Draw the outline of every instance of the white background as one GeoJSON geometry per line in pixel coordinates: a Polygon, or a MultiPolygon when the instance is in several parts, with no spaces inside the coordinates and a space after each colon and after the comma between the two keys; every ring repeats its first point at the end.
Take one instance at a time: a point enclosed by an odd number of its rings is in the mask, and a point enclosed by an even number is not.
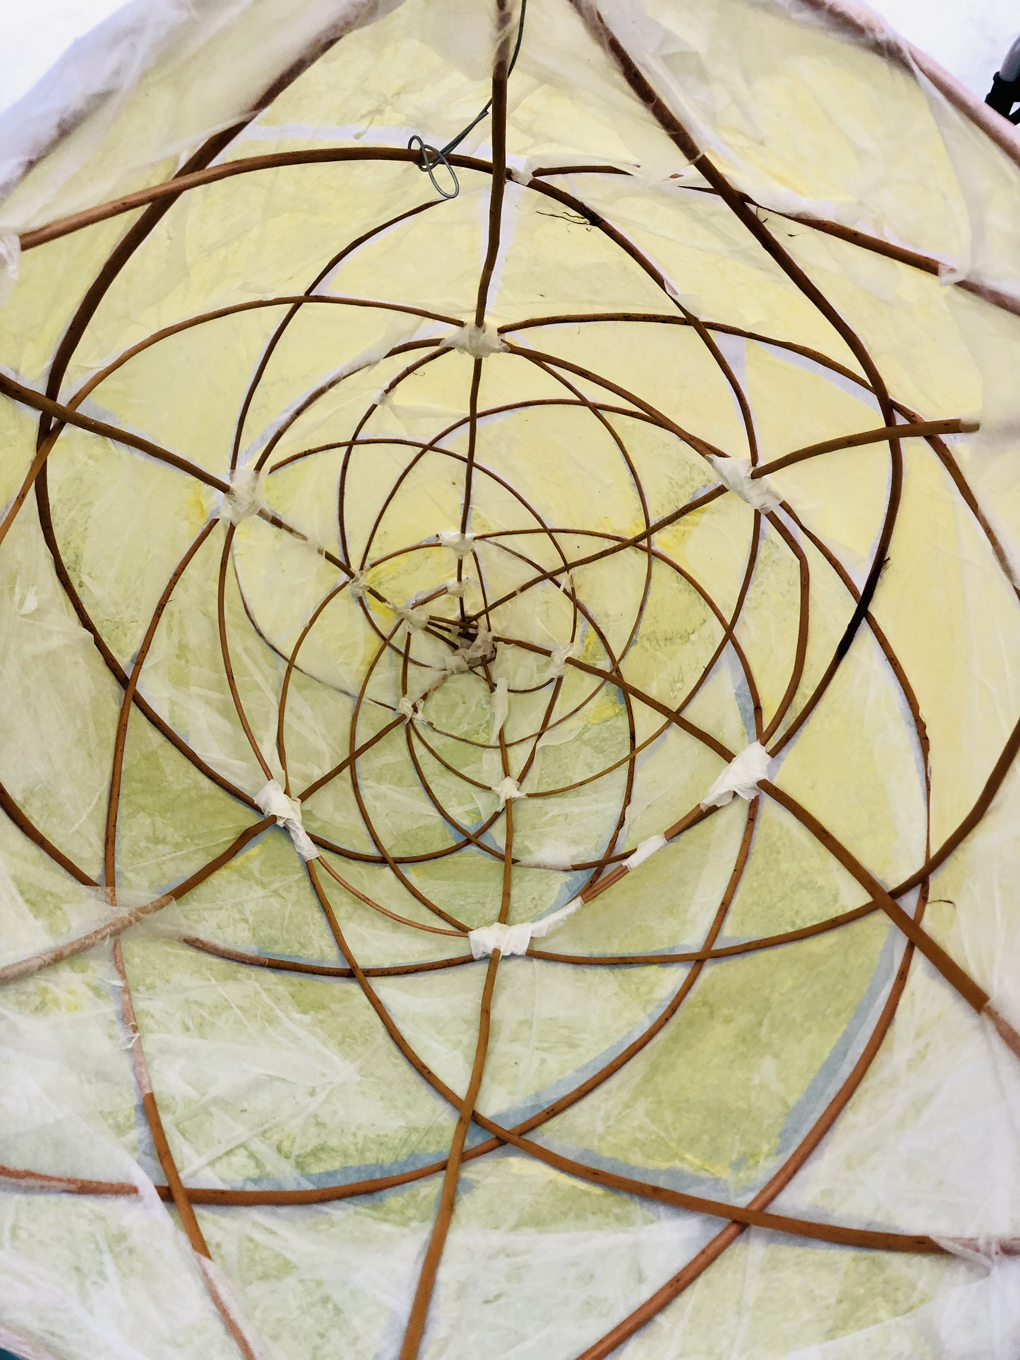
{"type": "MultiPolygon", "coordinates": [[[[1020,0],[877,0],[871,5],[912,42],[922,48],[982,98],[990,88],[991,77],[1020,28],[1020,0]]],[[[18,100],[77,38],[121,7],[121,0],[0,0],[0,112],[18,100]]]]}

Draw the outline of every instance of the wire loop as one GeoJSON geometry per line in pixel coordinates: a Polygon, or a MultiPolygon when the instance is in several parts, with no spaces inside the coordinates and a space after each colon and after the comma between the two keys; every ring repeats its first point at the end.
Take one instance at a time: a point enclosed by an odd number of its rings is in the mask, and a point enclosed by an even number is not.
{"type": "Polygon", "coordinates": [[[424,142],[420,135],[416,134],[409,139],[408,149],[415,149],[415,143],[421,154],[417,163],[419,170],[427,172],[436,191],[445,199],[453,199],[458,196],[460,189],[459,180],[444,152],[424,142]],[[449,174],[453,185],[453,189],[450,193],[440,185],[434,173],[435,166],[443,165],[449,174]]]}
{"type": "MultiPolygon", "coordinates": [[[[437,192],[445,199],[452,199],[458,196],[460,189],[459,181],[449,161],[448,157],[489,113],[493,102],[491,98],[478,115],[459,133],[441,149],[426,144],[420,135],[414,134],[408,142],[409,151],[417,143],[420,153],[418,168],[427,172],[437,192]],[[449,174],[454,186],[452,193],[444,190],[435,179],[434,168],[442,164],[449,174]]],[[[514,68],[522,45],[527,0],[521,0],[516,41],[506,72],[508,79],[514,68]]]]}

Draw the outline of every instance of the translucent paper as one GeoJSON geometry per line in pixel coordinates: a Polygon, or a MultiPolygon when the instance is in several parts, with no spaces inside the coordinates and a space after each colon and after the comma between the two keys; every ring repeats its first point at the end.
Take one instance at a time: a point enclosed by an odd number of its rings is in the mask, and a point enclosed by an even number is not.
{"type": "Polygon", "coordinates": [[[530,0],[512,73],[521,9],[492,0],[254,3],[189,12],[151,4],[113,20],[14,112],[0,238],[7,293],[0,320],[2,732],[0,743],[0,1343],[22,1356],[427,1360],[1013,1358],[1020,1342],[1018,782],[1020,651],[1017,355],[1020,157],[1014,138],[872,17],[840,6],[749,0],[530,0]],[[407,141],[442,147],[492,99],[491,110],[448,157],[460,193],[441,198],[407,141]]]}

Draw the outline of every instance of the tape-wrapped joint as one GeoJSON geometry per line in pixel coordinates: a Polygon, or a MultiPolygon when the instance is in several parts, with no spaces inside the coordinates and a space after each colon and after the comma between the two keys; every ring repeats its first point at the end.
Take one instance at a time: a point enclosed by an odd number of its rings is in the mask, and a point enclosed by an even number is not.
{"type": "Polygon", "coordinates": [[[581,897],[575,897],[562,908],[537,921],[520,923],[512,926],[501,923],[497,923],[470,931],[468,937],[474,959],[490,956],[498,947],[501,956],[525,955],[533,938],[543,938],[556,929],[584,905],[581,897]]]}
{"type": "Polygon", "coordinates": [[[307,861],[319,858],[320,854],[303,827],[300,801],[289,797],[275,779],[271,779],[255,797],[255,802],[265,815],[275,817],[277,824],[284,827],[289,833],[295,848],[303,859],[307,861]]]}
{"type": "Polygon", "coordinates": [[[751,478],[752,465],[749,459],[708,455],[707,459],[725,486],[754,509],[766,513],[776,510],[781,506],[781,498],[772,488],[767,478],[751,478]]]}
{"type": "Polygon", "coordinates": [[[658,851],[665,847],[668,843],[664,835],[658,834],[641,842],[630,856],[624,862],[624,867],[629,871],[633,870],[658,851]]]}
{"type": "Polygon", "coordinates": [[[468,354],[472,357],[482,359],[499,352],[505,352],[508,348],[494,324],[487,322],[480,328],[471,322],[444,338],[439,348],[452,348],[468,354]]]}
{"type": "Polygon", "coordinates": [[[471,533],[454,530],[441,530],[437,535],[438,540],[441,545],[450,549],[460,558],[467,556],[473,551],[475,535],[471,533]]]}
{"type": "Polygon", "coordinates": [[[759,781],[768,778],[771,761],[768,751],[759,743],[755,741],[729,763],[711,787],[700,805],[705,810],[714,807],[720,807],[729,803],[735,795],[749,800],[757,795],[759,781]]]}
{"type": "Polygon", "coordinates": [[[492,792],[498,795],[500,810],[504,807],[507,801],[522,799],[528,796],[520,788],[516,780],[508,776],[498,784],[492,786],[492,792]]]}
{"type": "Polygon", "coordinates": [[[235,525],[263,509],[259,474],[252,467],[238,467],[231,472],[230,486],[223,498],[219,512],[219,519],[235,525]]]}

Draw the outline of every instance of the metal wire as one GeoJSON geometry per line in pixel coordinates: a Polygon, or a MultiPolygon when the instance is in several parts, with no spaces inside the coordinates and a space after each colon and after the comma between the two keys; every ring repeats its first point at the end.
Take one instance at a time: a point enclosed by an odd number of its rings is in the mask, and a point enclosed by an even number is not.
{"type": "MultiPolygon", "coordinates": [[[[418,133],[409,138],[408,149],[415,149],[416,143],[421,155],[417,163],[420,171],[427,172],[435,189],[443,198],[452,199],[458,196],[460,190],[459,179],[447,158],[490,112],[492,102],[491,97],[477,116],[460,132],[441,149],[426,143],[418,133]],[[449,192],[440,185],[435,176],[435,169],[441,165],[445,168],[453,184],[453,191],[449,192]]],[[[516,42],[507,70],[508,78],[514,69],[522,44],[527,0],[521,0],[520,12],[516,42]]]]}
{"type": "Polygon", "coordinates": [[[443,198],[452,199],[458,196],[460,188],[458,177],[447,159],[445,152],[425,143],[420,135],[416,134],[409,139],[408,149],[415,149],[416,144],[421,153],[418,163],[419,170],[427,172],[435,189],[443,198]],[[435,176],[435,168],[440,165],[444,166],[452,181],[453,189],[450,193],[440,185],[435,176]]]}

